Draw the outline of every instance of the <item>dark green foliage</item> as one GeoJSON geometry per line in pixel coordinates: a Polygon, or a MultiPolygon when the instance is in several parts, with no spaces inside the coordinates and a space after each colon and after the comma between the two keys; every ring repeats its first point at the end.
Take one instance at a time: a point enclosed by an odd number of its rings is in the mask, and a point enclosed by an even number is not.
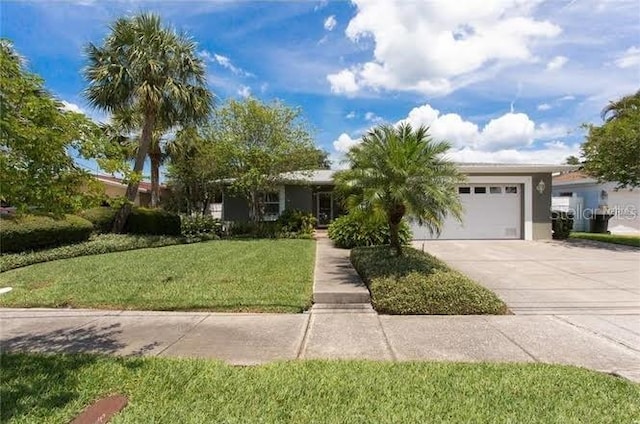
{"type": "Polygon", "coordinates": [[[277,221],[281,227],[282,232],[292,233],[311,234],[313,233],[317,219],[310,213],[301,211],[296,209],[285,209],[280,215],[277,221]]]}
{"type": "Polygon", "coordinates": [[[145,235],[103,234],[91,236],[88,241],[31,252],[26,252],[0,255],[0,271],[6,271],[34,264],[56,260],[76,257],[147,248],[153,248],[171,245],[210,240],[212,237],[200,236],[199,238],[191,237],[190,238],[165,236],[145,235]]]}
{"type": "MultiPolygon", "coordinates": [[[[351,212],[348,214],[337,218],[328,226],[328,235],[336,247],[345,248],[349,249],[360,246],[369,246],[386,245],[390,244],[390,235],[389,226],[384,217],[377,215],[370,215],[360,212],[351,212]]],[[[400,225],[399,232],[400,243],[404,245],[409,243],[412,237],[409,225],[403,220],[400,225]]]]}
{"type": "Polygon", "coordinates": [[[208,216],[181,216],[181,232],[184,237],[198,237],[204,235],[215,235],[219,237],[222,235],[222,222],[218,219],[208,216]]]}
{"type": "Polygon", "coordinates": [[[562,240],[569,238],[573,225],[573,214],[561,211],[552,211],[552,235],[553,239],[557,239],[562,240]]]}
{"type": "Polygon", "coordinates": [[[126,233],[133,234],[168,235],[172,235],[177,236],[181,234],[181,223],[180,216],[160,209],[134,208],[129,215],[124,229],[126,233]]]}
{"type": "Polygon", "coordinates": [[[46,247],[57,246],[75,243],[88,240],[93,230],[93,225],[88,221],[78,216],[68,215],[58,218],[46,215],[27,215],[16,217],[3,217],[0,221],[0,249],[1,253],[16,252],[41,249],[46,247]]]}
{"type": "Polygon", "coordinates": [[[585,126],[588,132],[585,142],[582,146],[582,155],[585,160],[585,171],[603,181],[617,182],[618,187],[640,187],[640,89],[637,92],[610,103],[602,110],[602,117],[605,122],[600,126],[590,124],[585,126]]]}
{"type": "Polygon", "coordinates": [[[449,268],[446,264],[427,254],[412,248],[405,247],[402,256],[395,255],[390,247],[386,246],[354,248],[351,252],[352,263],[371,291],[373,307],[380,313],[393,314],[427,314],[450,315],[483,314],[505,314],[507,310],[506,305],[491,291],[481,286],[462,274],[449,268]]]}
{"type": "Polygon", "coordinates": [[[96,233],[108,233],[111,231],[117,210],[113,208],[109,207],[97,207],[82,211],[79,215],[92,223],[96,233]]]}

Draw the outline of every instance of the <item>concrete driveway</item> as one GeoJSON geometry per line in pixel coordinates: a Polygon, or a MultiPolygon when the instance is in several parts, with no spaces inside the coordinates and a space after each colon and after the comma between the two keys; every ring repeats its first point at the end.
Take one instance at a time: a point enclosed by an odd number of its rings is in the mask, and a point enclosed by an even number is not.
{"type": "Polygon", "coordinates": [[[640,315],[640,249],[595,242],[576,240],[570,240],[565,242],[551,241],[436,241],[413,242],[415,247],[436,256],[498,294],[515,314],[576,315],[640,315]]]}

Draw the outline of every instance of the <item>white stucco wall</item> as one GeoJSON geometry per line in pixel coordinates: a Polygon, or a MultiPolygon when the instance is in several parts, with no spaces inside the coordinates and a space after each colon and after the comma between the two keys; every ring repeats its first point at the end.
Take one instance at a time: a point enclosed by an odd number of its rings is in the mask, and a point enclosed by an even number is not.
{"type": "Polygon", "coordinates": [[[586,217],[602,204],[606,204],[614,215],[609,222],[609,231],[620,234],[629,233],[640,233],[640,189],[623,189],[615,191],[615,183],[604,183],[600,184],[592,183],[576,183],[572,184],[557,185],[552,188],[552,196],[558,196],[562,193],[572,192],[574,195],[583,199],[583,211],[575,211],[582,214],[586,217]],[[607,194],[603,197],[603,190],[607,194]]]}

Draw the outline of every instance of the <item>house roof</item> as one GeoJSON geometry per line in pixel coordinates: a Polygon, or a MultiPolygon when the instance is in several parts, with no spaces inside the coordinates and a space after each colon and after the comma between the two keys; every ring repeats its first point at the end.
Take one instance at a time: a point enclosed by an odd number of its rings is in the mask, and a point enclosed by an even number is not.
{"type": "MultiPolygon", "coordinates": [[[[578,167],[572,165],[525,164],[508,164],[486,163],[458,163],[459,170],[466,174],[499,174],[522,173],[549,173],[573,171],[578,167]]],[[[284,180],[306,184],[325,185],[333,184],[333,176],[338,170],[315,170],[311,171],[299,171],[283,173],[281,176],[284,180]]]]}
{"type": "MultiPolygon", "coordinates": [[[[122,186],[126,187],[127,184],[124,183],[122,179],[111,175],[97,174],[93,176],[100,181],[111,185],[115,185],[122,186]]],[[[144,192],[151,192],[151,183],[146,181],[141,181],[139,184],[139,191],[144,192]]],[[[166,186],[161,184],[159,189],[166,189],[166,186]]]]}
{"type": "Polygon", "coordinates": [[[563,185],[576,184],[584,184],[597,183],[597,179],[580,170],[576,170],[574,171],[568,172],[557,175],[553,177],[553,185],[559,186],[563,185]]]}

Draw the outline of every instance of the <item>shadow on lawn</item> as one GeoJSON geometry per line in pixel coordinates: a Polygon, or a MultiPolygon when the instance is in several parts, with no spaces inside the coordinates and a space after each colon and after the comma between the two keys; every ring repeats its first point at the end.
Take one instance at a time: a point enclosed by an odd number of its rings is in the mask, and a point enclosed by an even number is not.
{"type": "MultiPolygon", "coordinates": [[[[79,384],[78,377],[83,369],[90,367],[101,360],[101,355],[66,355],[66,353],[89,352],[103,354],[115,354],[125,347],[124,343],[118,341],[116,336],[122,332],[118,323],[103,327],[91,326],[87,327],[62,329],[40,334],[18,336],[2,341],[2,354],[0,358],[2,370],[2,383],[0,387],[0,396],[2,403],[0,422],[6,422],[13,417],[17,418],[29,414],[34,410],[48,410],[62,408],[79,397],[79,384]],[[35,352],[39,354],[21,354],[16,352],[35,352]]],[[[153,349],[158,343],[151,343],[130,354],[141,355],[153,349]]],[[[129,367],[136,367],[140,364],[136,361],[125,363],[129,367]]]]}

